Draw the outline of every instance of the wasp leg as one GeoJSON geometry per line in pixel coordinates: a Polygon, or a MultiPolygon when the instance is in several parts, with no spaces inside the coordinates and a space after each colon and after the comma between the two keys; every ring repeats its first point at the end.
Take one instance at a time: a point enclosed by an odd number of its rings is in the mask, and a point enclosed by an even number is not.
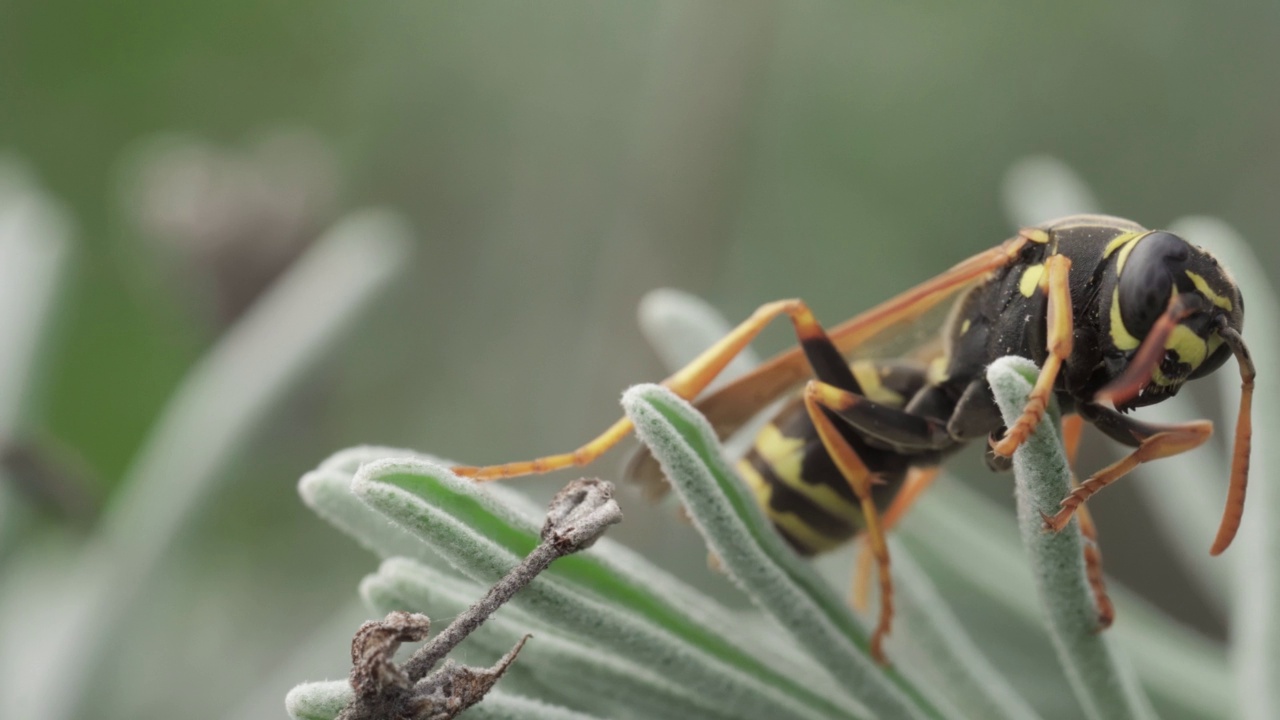
{"type": "Polygon", "coordinates": [[[884,516],[883,523],[886,531],[893,529],[901,520],[923,493],[930,487],[940,473],[940,468],[936,466],[911,468],[904,485],[886,511],[884,516]]]}
{"type": "Polygon", "coordinates": [[[1096,526],[1086,506],[1082,505],[1077,512],[1084,541],[1084,557],[1087,581],[1094,597],[1098,623],[1098,630],[1104,630],[1110,627],[1114,620],[1115,610],[1106,588],[1103,572],[1102,558],[1096,526]]]}
{"type": "MultiPolygon", "coordinates": [[[[751,373],[711,395],[699,407],[721,436],[737,428],[770,400],[781,396],[804,380],[814,363],[805,340],[810,339],[809,328],[820,329],[806,305],[798,300],[784,300],[762,305],[754,314],[684,368],[661,383],[688,401],[698,396],[771,320],[783,314],[790,316],[802,347],[779,354],[751,373]]],[[[849,351],[888,328],[921,315],[988,273],[1015,262],[1027,243],[1047,243],[1046,231],[1029,227],[1001,245],[967,259],[955,267],[835,327],[829,341],[824,331],[820,334],[836,356],[849,351]]],[[[453,471],[483,481],[535,474],[589,464],[628,435],[633,427],[629,420],[623,417],[590,442],[571,452],[524,461],[490,466],[457,466],[453,471]]]]}
{"type": "MultiPolygon", "coordinates": [[[[924,368],[897,363],[880,363],[873,361],[857,361],[850,366],[858,385],[851,393],[829,385],[812,384],[812,392],[822,396],[819,403],[868,436],[902,448],[934,449],[953,444],[942,426],[919,415],[898,409],[928,384],[924,368]],[[833,406],[848,406],[846,411],[835,410],[833,406]]],[[[922,493],[930,486],[939,473],[939,467],[912,467],[883,518],[882,525],[886,533],[896,525],[922,493]]],[[[875,556],[865,531],[859,533],[856,539],[858,547],[852,577],[850,605],[861,611],[867,609],[872,572],[875,556]]]]}
{"type": "Polygon", "coordinates": [[[1044,517],[1046,528],[1056,532],[1064,528],[1078,508],[1098,491],[1122,477],[1142,463],[1183,453],[1202,445],[1212,434],[1212,422],[1198,421],[1169,425],[1156,425],[1138,422],[1111,410],[1092,404],[1081,404],[1081,414],[1110,436],[1119,440],[1127,435],[1127,444],[1137,444],[1136,449],[1124,458],[1096,473],[1076,488],[1061,501],[1061,509],[1054,515],[1044,517]]]}
{"type": "Polygon", "coordinates": [[[873,474],[839,430],[823,404],[822,382],[810,381],[806,386],[803,398],[806,410],[828,454],[859,500],[865,524],[865,532],[879,571],[878,576],[881,594],[880,616],[870,643],[871,655],[880,663],[887,663],[883,650],[883,640],[890,630],[893,616],[893,592],[888,548],[878,512],[872,496],[873,474]]]}
{"type": "MultiPolygon", "coordinates": [[[[883,517],[882,525],[886,533],[897,524],[920,496],[929,488],[940,473],[940,467],[914,467],[910,469],[904,483],[883,517]]],[[[866,610],[868,603],[869,589],[874,558],[871,547],[864,533],[860,533],[856,539],[858,547],[855,563],[850,599],[851,606],[860,611],[866,610]]]]}
{"type": "MultiPolygon", "coordinates": [[[[790,319],[811,371],[817,376],[837,386],[857,391],[859,387],[847,363],[806,304],[798,298],[764,304],[746,320],[688,365],[666,379],[661,384],[686,400],[694,398],[711,383],[728,364],[737,355],[775,318],[785,315],[790,319]]],[[[529,461],[482,467],[460,466],[454,468],[454,472],[480,480],[492,480],[547,472],[570,467],[587,465],[625,438],[632,428],[631,422],[623,417],[599,436],[572,452],[544,457],[529,461]]]]}
{"type": "MultiPolygon", "coordinates": [[[[1114,621],[1114,606],[1106,589],[1102,566],[1102,557],[1098,537],[1097,528],[1086,505],[1081,505],[1076,511],[1084,541],[1084,556],[1087,580],[1093,594],[1098,616],[1099,630],[1106,630],[1114,621]]],[[[1072,481],[1073,489],[1079,486],[1074,471],[1084,420],[1081,416],[1073,414],[1064,418],[1062,422],[1062,434],[1072,481]]]]}
{"type": "Polygon", "coordinates": [[[1046,260],[1044,277],[1041,282],[1047,296],[1047,348],[1049,354],[1044,363],[1021,416],[1009,429],[1004,438],[992,446],[995,454],[1008,457],[1027,439],[1043,417],[1052,396],[1054,385],[1062,365],[1072,352],[1074,327],[1069,282],[1070,259],[1062,255],[1053,255],[1046,260]]]}
{"type": "Polygon", "coordinates": [[[948,433],[945,424],[922,416],[877,403],[856,392],[850,392],[825,383],[809,387],[807,391],[815,394],[824,406],[866,436],[883,442],[898,450],[908,453],[944,449],[956,443],[948,433]]]}
{"type": "MultiPolygon", "coordinates": [[[[823,371],[834,361],[852,379],[852,374],[805,303],[797,299],[768,303],[758,308],[751,316],[689,364],[661,383],[686,400],[694,398],[774,319],[786,314],[791,320],[800,343],[814,370],[823,371]]],[[[588,465],[627,436],[633,427],[630,420],[624,417],[616,422],[603,433],[572,452],[524,461],[484,467],[461,466],[453,468],[455,473],[484,481],[548,472],[569,467],[588,465]]]]}

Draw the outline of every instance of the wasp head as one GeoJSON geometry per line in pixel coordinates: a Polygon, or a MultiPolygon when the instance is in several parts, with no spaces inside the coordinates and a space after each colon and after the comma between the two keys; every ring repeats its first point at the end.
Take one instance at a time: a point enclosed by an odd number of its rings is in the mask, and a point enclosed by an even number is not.
{"type": "Polygon", "coordinates": [[[1124,360],[1119,376],[1098,394],[1122,411],[1157,403],[1176,394],[1186,381],[1204,376],[1220,367],[1234,353],[1243,321],[1243,301],[1233,278],[1210,253],[1167,231],[1152,231],[1139,236],[1117,262],[1118,279],[1111,307],[1111,335],[1124,360]]]}
{"type": "Polygon", "coordinates": [[[1228,273],[1210,254],[1172,234],[1158,230],[1138,237],[1130,248],[1129,266],[1117,261],[1119,276],[1111,311],[1112,339],[1118,344],[1142,337],[1121,376],[1102,389],[1095,398],[1112,401],[1119,411],[1153,403],[1175,394],[1185,381],[1209,374],[1234,354],[1241,374],[1241,396],[1236,423],[1228,502],[1210,554],[1218,555],[1231,544],[1243,516],[1252,435],[1251,409],[1255,375],[1254,365],[1242,337],[1243,307],[1241,293],[1228,273]]]}

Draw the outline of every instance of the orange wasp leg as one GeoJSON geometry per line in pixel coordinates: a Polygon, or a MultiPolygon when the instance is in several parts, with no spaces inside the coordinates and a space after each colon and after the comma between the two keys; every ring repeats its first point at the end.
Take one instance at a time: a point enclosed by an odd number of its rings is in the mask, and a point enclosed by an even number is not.
{"type": "MultiPolygon", "coordinates": [[[[1086,505],[1080,505],[1077,511],[1080,527],[1085,542],[1084,555],[1087,579],[1093,594],[1098,615],[1099,630],[1104,630],[1112,624],[1115,614],[1114,607],[1105,586],[1097,528],[1086,505]]],[[[1072,471],[1072,485],[1074,489],[1079,486],[1074,472],[1084,421],[1080,416],[1072,414],[1062,419],[1062,433],[1068,464],[1072,471]]]]}
{"type": "MultiPolygon", "coordinates": [[[[1251,410],[1255,376],[1255,367],[1242,337],[1224,322],[1218,329],[1219,336],[1228,344],[1237,360],[1241,376],[1241,398],[1238,412],[1227,501],[1219,528],[1210,551],[1210,555],[1219,555],[1229,547],[1239,527],[1242,518],[1247,487],[1252,434],[1251,410]]],[[[1166,311],[1150,330],[1122,376],[1100,391],[1094,401],[1123,402],[1136,396],[1148,382],[1152,371],[1163,356],[1166,340],[1182,320],[1197,311],[1196,295],[1174,295],[1170,300],[1166,311]]]]}
{"type": "MultiPolygon", "coordinates": [[[[1045,528],[1056,532],[1063,529],[1083,503],[1103,488],[1119,479],[1143,463],[1180,454],[1196,448],[1206,442],[1212,434],[1212,423],[1208,421],[1193,421],[1174,425],[1150,426],[1134,422],[1129,425],[1139,443],[1137,449],[1124,458],[1098,472],[1077,487],[1060,502],[1061,508],[1054,516],[1044,515],[1045,528]],[[1156,429],[1154,433],[1146,434],[1146,429],[1156,429]]],[[[1111,422],[1123,422],[1129,419],[1116,413],[1111,422]]]]}
{"type": "MultiPolygon", "coordinates": [[[[751,316],[689,364],[661,383],[685,400],[693,398],[709,385],[738,354],[774,319],[782,315],[790,317],[800,344],[827,343],[827,336],[806,304],[798,298],[763,304],[751,316]]],[[[571,453],[548,456],[529,461],[482,467],[456,466],[453,472],[483,481],[540,473],[576,466],[588,465],[627,436],[633,426],[627,418],[622,418],[599,436],[571,453]]]]}
{"type": "Polygon", "coordinates": [[[1049,354],[1044,363],[1021,416],[1008,430],[1004,438],[992,445],[993,450],[998,456],[1009,457],[1029,437],[1044,416],[1053,393],[1053,388],[1062,365],[1072,352],[1074,327],[1069,282],[1070,259],[1061,255],[1052,255],[1046,261],[1042,285],[1047,291],[1047,347],[1049,354]]]}
{"type": "Polygon", "coordinates": [[[872,488],[875,482],[873,474],[841,433],[825,410],[828,397],[826,391],[838,389],[817,381],[809,381],[804,390],[804,405],[825,449],[859,500],[865,524],[865,533],[878,569],[881,605],[879,618],[870,642],[870,651],[874,659],[881,664],[888,663],[883,648],[883,641],[891,629],[893,615],[893,590],[888,547],[872,495],[872,488]]]}
{"type": "MultiPolygon", "coordinates": [[[[885,513],[881,523],[886,533],[892,530],[911,508],[919,497],[929,488],[940,473],[940,467],[918,467],[910,469],[902,487],[885,513]]],[[[874,557],[871,546],[864,533],[860,533],[856,539],[858,545],[849,604],[859,611],[865,611],[869,603],[869,593],[874,557]]]]}
{"type": "MultiPolygon", "coordinates": [[[[944,273],[840,325],[832,332],[830,342],[842,352],[847,352],[867,339],[896,324],[919,316],[949,297],[957,290],[990,272],[1013,262],[1027,242],[1045,242],[1047,238],[1042,230],[1024,230],[1016,237],[997,247],[972,257],[944,273]]],[[[688,401],[698,396],[749,343],[775,318],[785,314],[791,318],[801,344],[827,338],[807,306],[801,300],[783,300],[762,305],[745,321],[686,366],[661,383],[688,401]]],[[[732,400],[729,410],[733,418],[752,414],[802,380],[812,370],[801,347],[777,356],[747,376],[719,391],[709,399],[732,400]],[[726,396],[725,391],[736,386],[736,390],[726,396]]],[[[458,474],[485,481],[542,473],[589,464],[626,437],[633,427],[628,418],[621,418],[600,435],[572,452],[518,462],[489,466],[461,466],[453,468],[458,474]]],[[[704,411],[717,429],[722,427],[711,413],[704,411]]]]}

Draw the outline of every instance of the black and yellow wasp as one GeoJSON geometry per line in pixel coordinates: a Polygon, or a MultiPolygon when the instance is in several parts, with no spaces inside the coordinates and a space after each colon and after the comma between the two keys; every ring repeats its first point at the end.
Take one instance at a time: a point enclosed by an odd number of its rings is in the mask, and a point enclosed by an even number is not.
{"type": "MultiPolygon", "coordinates": [[[[1211,373],[1234,354],[1243,380],[1226,509],[1211,552],[1218,555],[1231,543],[1242,516],[1251,441],[1250,410],[1255,369],[1241,336],[1244,302],[1230,274],[1206,251],[1169,232],[1147,230],[1131,221],[1100,215],[1077,215],[1033,227],[827,332],[800,299],[767,304],[662,384],[696,405],[722,437],[733,433],[773,400],[804,389],[759,435],[738,469],[779,532],[802,554],[819,553],[863,533],[879,570],[881,609],[871,648],[878,659],[893,615],[892,588],[884,533],[924,488],[941,460],[971,440],[989,438],[988,461],[999,470],[1042,418],[1052,397],[1074,421],[1063,422],[1073,446],[1083,419],[1134,451],[1080,483],[1044,521],[1047,528],[1060,531],[1089,497],[1144,462],[1178,454],[1206,442],[1213,429],[1208,420],[1159,426],[1134,420],[1126,412],[1174,396],[1185,382],[1211,373]],[[932,357],[876,361],[848,359],[877,337],[922,317],[953,298],[932,357]],[[989,362],[1009,354],[1029,358],[1042,368],[1023,413],[1012,427],[1005,428],[984,375],[989,362]],[[800,344],[724,387],[700,397],[717,375],[769,322],[783,314],[791,320],[800,344]]],[[[460,474],[486,481],[589,464],[631,432],[625,417],[572,453],[503,465],[454,468],[460,474]]],[[[1110,617],[1094,552],[1091,573],[1104,626],[1110,617]]],[[[646,462],[632,463],[643,474],[646,462]]]]}

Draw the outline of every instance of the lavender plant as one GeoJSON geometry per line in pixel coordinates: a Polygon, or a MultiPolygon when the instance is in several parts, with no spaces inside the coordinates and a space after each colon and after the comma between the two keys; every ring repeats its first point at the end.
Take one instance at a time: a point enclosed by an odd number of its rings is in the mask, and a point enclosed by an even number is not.
{"type": "MultiPolygon", "coordinates": [[[[494,662],[525,632],[534,635],[496,690],[469,712],[475,717],[620,718],[720,717],[733,718],[1206,718],[1271,718],[1277,678],[1274,575],[1280,562],[1271,527],[1263,521],[1278,492],[1255,490],[1234,562],[1213,562],[1179,547],[1194,576],[1232,612],[1232,642],[1225,647],[1175,622],[1113,582],[1118,619],[1113,630],[1098,634],[1075,524],[1057,535],[1042,532],[1037,511],[1055,505],[1069,483],[1055,410],[1014,458],[1019,521],[953,479],[944,478],[897,530],[892,547],[900,613],[887,649],[894,665],[878,666],[867,653],[867,620],[848,610],[826,564],[811,565],[786,549],[729,467],[724,449],[696,410],[658,385],[640,385],[626,392],[622,403],[640,438],[656,456],[709,549],[752,603],[750,612],[728,608],[606,537],[582,555],[558,561],[500,610],[461,647],[470,655],[494,662]]],[[[379,570],[361,583],[361,596],[376,614],[400,610],[448,616],[464,610],[491,583],[536,546],[536,516],[525,499],[504,487],[479,487],[454,476],[430,457],[383,448],[359,448],[337,454],[301,481],[302,496],[314,509],[384,559],[379,570]]],[[[723,333],[728,324],[700,300],[673,290],[646,298],[641,323],[667,364],[678,367],[723,333]]],[[[1204,515],[1185,516],[1218,492],[1203,480],[1227,464],[1217,446],[1200,449],[1186,464],[1154,464],[1141,470],[1157,514],[1179,528],[1175,544],[1212,535],[1186,531],[1204,515]]],[[[1087,187],[1056,160],[1030,159],[1011,170],[1006,200],[1017,223],[1095,209],[1087,187]]],[[[1243,243],[1218,221],[1188,218],[1174,228],[1209,248],[1235,270],[1250,299],[1251,328],[1280,319],[1280,303],[1243,243]]],[[[333,719],[353,696],[345,681],[299,685],[288,697],[295,718],[333,719]]],[[[1035,367],[1012,357],[991,365],[989,378],[1006,415],[1022,408],[1035,367]]],[[[1249,333],[1260,366],[1280,354],[1273,339],[1249,333]]],[[[1255,446],[1255,478],[1275,461],[1273,448],[1255,446]]],[[[1259,398],[1277,397],[1268,380],[1259,377],[1259,398]]],[[[1224,387],[1224,405],[1234,408],[1231,387],[1224,387]]],[[[1180,398],[1173,413],[1194,413],[1180,398]]],[[[1277,411],[1262,401],[1259,415],[1277,411]]]]}

